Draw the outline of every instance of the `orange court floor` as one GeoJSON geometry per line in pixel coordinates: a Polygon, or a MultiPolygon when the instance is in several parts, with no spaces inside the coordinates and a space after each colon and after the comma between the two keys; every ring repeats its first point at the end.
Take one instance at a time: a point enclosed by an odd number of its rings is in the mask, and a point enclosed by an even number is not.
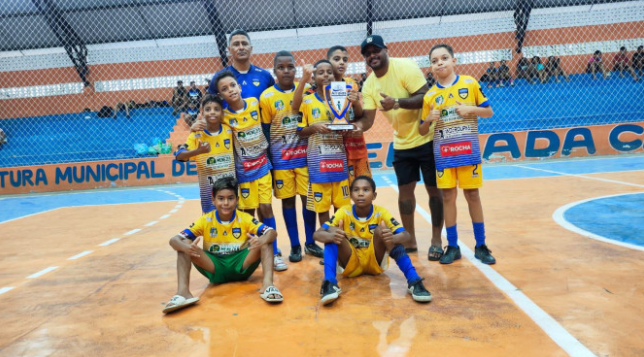
{"type": "MultiPolygon", "coordinates": [[[[458,200],[458,226],[463,258],[448,266],[427,260],[431,228],[427,195],[422,184],[417,187],[416,233],[420,250],[410,256],[434,299],[430,304],[416,304],[406,292],[407,284],[394,262],[383,275],[339,279],[342,297],[329,307],[319,303],[323,269],[318,259],[307,255],[301,263],[290,263],[287,271],[275,273],[275,284],[286,297],[282,304],[270,305],[260,299],[261,266],[247,282],[212,285],[193,268],[191,276],[191,291],[201,302],[166,316],[160,311],[176,290],[176,255],[167,241],[201,215],[197,184],[0,197],[0,356],[244,356],[263,355],[294,356],[624,356],[644,356],[644,155],[484,166],[485,185],[481,191],[488,243],[498,261],[495,266],[482,265],[473,256],[474,240],[467,207],[461,193],[458,200]]],[[[398,216],[395,176],[392,171],[377,172],[378,203],[398,216]]],[[[290,249],[278,199],[274,201],[279,246],[287,257],[290,249]]],[[[300,226],[301,242],[305,234],[300,226]]]]}

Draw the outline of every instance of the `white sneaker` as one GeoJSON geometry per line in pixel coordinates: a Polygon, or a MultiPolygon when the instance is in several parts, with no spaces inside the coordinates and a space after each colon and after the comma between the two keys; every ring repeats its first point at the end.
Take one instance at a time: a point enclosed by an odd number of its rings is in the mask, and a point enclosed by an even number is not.
{"type": "Polygon", "coordinates": [[[288,269],[288,265],[283,261],[281,254],[277,254],[275,255],[274,256],[274,270],[277,271],[284,271],[288,269]]]}

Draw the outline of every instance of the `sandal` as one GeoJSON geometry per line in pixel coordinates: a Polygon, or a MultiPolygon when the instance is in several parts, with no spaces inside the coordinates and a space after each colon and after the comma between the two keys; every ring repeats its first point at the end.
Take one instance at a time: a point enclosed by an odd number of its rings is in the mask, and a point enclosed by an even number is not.
{"type": "Polygon", "coordinates": [[[268,286],[263,293],[260,293],[260,297],[267,302],[272,303],[279,303],[283,301],[284,300],[283,296],[278,288],[274,286],[268,286]],[[273,297],[270,296],[272,295],[273,297]]]}
{"type": "Polygon", "coordinates": [[[443,250],[440,246],[436,246],[432,245],[429,249],[428,256],[428,260],[431,261],[439,261],[440,259],[443,255],[443,250]]]}
{"type": "Polygon", "coordinates": [[[163,310],[163,313],[167,313],[175,311],[194,304],[199,301],[199,297],[195,297],[188,299],[180,295],[176,295],[172,297],[163,310]]]}

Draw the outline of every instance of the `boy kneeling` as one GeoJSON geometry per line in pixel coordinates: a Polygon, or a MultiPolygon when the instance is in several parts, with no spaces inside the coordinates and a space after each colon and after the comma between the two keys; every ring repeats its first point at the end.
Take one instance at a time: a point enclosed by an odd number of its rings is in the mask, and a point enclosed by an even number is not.
{"type": "Polygon", "coordinates": [[[341,274],[346,277],[354,277],[365,274],[375,275],[384,272],[388,265],[387,253],[393,258],[407,279],[408,285],[408,291],[412,296],[413,300],[419,302],[428,302],[432,300],[431,294],[424,286],[403,246],[410,236],[403,227],[385,208],[373,205],[372,201],[376,198],[375,185],[373,179],[367,176],[359,176],[351,183],[350,194],[354,204],[345,206],[337,210],[334,216],[314,234],[314,239],[325,244],[324,253],[324,280],[321,291],[322,296],[321,301],[324,306],[338,300],[341,290],[337,284],[336,273],[338,261],[342,269],[341,274]]]}
{"type": "Polygon", "coordinates": [[[250,215],[236,209],[238,200],[238,182],[230,176],[216,181],[212,189],[215,210],[203,215],[188,228],[172,238],[169,243],[177,252],[178,290],[163,310],[165,314],[193,304],[200,299],[189,292],[189,276],[192,262],[200,273],[208,278],[212,284],[246,280],[262,262],[263,282],[261,298],[268,302],[283,302],[283,297],[279,289],[273,286],[273,253],[272,242],[277,238],[277,231],[259,222],[250,215]],[[203,236],[203,248],[198,245],[203,236]]]}

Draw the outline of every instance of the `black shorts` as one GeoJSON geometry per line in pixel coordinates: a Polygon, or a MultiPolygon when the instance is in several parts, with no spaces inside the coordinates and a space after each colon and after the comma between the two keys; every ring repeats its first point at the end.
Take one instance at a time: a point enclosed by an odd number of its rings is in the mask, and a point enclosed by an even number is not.
{"type": "Polygon", "coordinates": [[[414,148],[402,150],[398,150],[394,149],[394,155],[393,164],[399,187],[413,182],[419,182],[421,173],[425,185],[437,187],[436,170],[433,148],[433,141],[414,148]]]}

